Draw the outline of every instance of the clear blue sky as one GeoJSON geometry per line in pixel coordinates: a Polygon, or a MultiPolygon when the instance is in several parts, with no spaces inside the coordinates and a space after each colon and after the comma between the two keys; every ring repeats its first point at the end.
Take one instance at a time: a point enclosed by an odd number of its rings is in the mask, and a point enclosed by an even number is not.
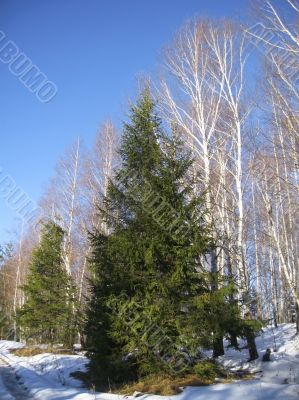
{"type": "MultiPolygon", "coordinates": [[[[104,118],[113,118],[118,124],[123,119],[128,98],[134,96],[136,88],[136,76],[140,73],[146,73],[154,71],[159,60],[159,52],[162,46],[171,39],[174,33],[186,19],[194,14],[211,17],[218,17],[246,15],[248,0],[42,0],[0,0],[0,30],[4,32],[58,87],[58,95],[48,103],[41,103],[9,71],[7,65],[0,62],[0,136],[1,140],[0,155],[0,165],[35,201],[39,198],[47,181],[53,172],[57,159],[79,134],[87,145],[91,142],[99,124],[104,118]]],[[[16,223],[16,215],[0,197],[0,243],[9,237],[7,233],[16,223]]]]}

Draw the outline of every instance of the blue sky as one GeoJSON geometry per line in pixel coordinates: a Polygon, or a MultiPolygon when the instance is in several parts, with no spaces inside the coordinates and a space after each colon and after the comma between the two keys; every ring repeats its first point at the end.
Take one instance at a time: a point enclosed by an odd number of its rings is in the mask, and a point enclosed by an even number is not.
{"type": "MultiPolygon", "coordinates": [[[[7,66],[0,62],[0,105],[1,109],[0,128],[1,145],[0,150],[0,165],[33,200],[38,200],[48,179],[52,175],[57,159],[75,140],[79,134],[87,146],[91,143],[98,126],[103,119],[110,118],[120,124],[125,115],[127,102],[136,93],[136,77],[140,74],[146,74],[154,71],[159,61],[159,53],[163,45],[171,40],[172,36],[184,21],[195,14],[208,17],[243,16],[248,12],[248,0],[47,0],[0,0],[0,30],[4,32],[8,39],[13,40],[21,51],[27,55],[58,88],[58,94],[49,103],[40,103],[34,94],[24,87],[15,76],[11,74],[7,66]]],[[[9,232],[17,223],[17,216],[0,197],[0,243],[10,237],[9,232]]]]}

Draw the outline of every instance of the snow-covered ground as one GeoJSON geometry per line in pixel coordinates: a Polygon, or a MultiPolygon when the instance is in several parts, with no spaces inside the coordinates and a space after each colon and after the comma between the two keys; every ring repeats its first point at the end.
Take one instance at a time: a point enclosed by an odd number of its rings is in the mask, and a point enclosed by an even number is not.
{"type": "MultiPolygon", "coordinates": [[[[4,374],[1,369],[0,378],[0,399],[3,400],[14,400],[14,398],[8,392],[6,386],[5,386],[3,381],[3,377],[5,377],[5,374],[4,374]]],[[[4,368],[3,365],[5,364],[0,361],[0,368],[4,368]]]]}
{"type": "MultiPolygon", "coordinates": [[[[244,369],[256,373],[255,378],[249,381],[238,381],[228,384],[219,383],[205,387],[187,388],[180,394],[176,396],[168,396],[169,400],[258,400],[284,400],[299,399],[299,337],[295,336],[295,328],[293,324],[282,324],[277,329],[267,328],[257,339],[257,345],[260,355],[260,359],[250,363],[247,362],[248,354],[247,350],[237,351],[230,349],[219,361],[225,366],[235,370],[244,369]],[[270,362],[262,362],[261,358],[268,347],[272,350],[270,362]]],[[[80,383],[68,375],[72,372],[79,370],[83,371],[88,360],[82,355],[69,356],[63,355],[43,354],[31,357],[18,357],[8,352],[14,348],[23,347],[20,343],[5,341],[0,341],[0,358],[10,365],[10,374],[15,374],[22,389],[27,389],[29,399],[36,400],[120,400],[124,399],[131,400],[133,396],[123,396],[105,393],[93,393],[87,389],[80,388],[80,383]]],[[[9,387],[3,379],[6,375],[2,373],[0,364],[0,400],[14,400],[19,398],[13,393],[9,394],[9,387]]],[[[166,399],[162,397],[146,394],[138,399],[157,400],[166,399]]]]}

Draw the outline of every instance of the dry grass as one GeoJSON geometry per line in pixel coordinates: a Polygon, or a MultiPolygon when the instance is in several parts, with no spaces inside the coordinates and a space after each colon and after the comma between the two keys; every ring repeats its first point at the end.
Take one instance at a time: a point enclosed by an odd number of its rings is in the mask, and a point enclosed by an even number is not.
{"type": "Polygon", "coordinates": [[[156,394],[163,395],[172,395],[180,393],[185,386],[202,386],[211,384],[213,381],[206,379],[202,379],[197,376],[193,374],[191,374],[184,377],[178,377],[174,378],[169,376],[154,376],[146,378],[138,382],[126,385],[114,391],[116,393],[130,395],[136,391],[137,392],[156,394]]]}
{"type": "MultiPolygon", "coordinates": [[[[191,373],[183,377],[160,376],[156,375],[148,377],[135,383],[128,384],[111,391],[114,393],[126,395],[131,395],[135,392],[138,392],[154,394],[165,396],[179,394],[186,386],[206,386],[215,383],[215,378],[202,378],[195,374],[191,373]]],[[[230,383],[237,380],[250,380],[253,378],[253,374],[245,374],[241,377],[234,374],[229,373],[222,370],[216,379],[218,382],[225,383],[230,383]]]]}
{"type": "Polygon", "coordinates": [[[47,347],[39,347],[35,346],[29,347],[31,346],[26,347],[18,349],[12,350],[12,353],[17,356],[22,357],[27,357],[34,356],[40,354],[48,353],[57,354],[70,355],[74,354],[72,350],[68,349],[60,348],[56,348],[51,346],[47,347]]]}

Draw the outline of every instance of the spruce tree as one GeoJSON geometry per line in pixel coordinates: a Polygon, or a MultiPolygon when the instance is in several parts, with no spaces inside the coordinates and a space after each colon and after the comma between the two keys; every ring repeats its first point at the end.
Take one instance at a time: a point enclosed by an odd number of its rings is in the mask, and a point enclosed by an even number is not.
{"type": "Polygon", "coordinates": [[[48,222],[43,225],[40,243],[33,252],[26,285],[23,286],[26,300],[24,305],[18,312],[18,324],[21,330],[22,337],[33,342],[51,344],[58,343],[62,343],[69,346],[73,343],[75,330],[74,321],[75,292],[71,279],[64,269],[62,257],[62,245],[64,234],[63,229],[53,222],[48,222]]]}
{"type": "Polygon", "coordinates": [[[149,91],[145,90],[136,105],[131,108],[130,122],[124,125],[123,141],[120,149],[121,165],[109,187],[102,212],[111,233],[107,235],[95,231],[91,237],[93,252],[91,263],[94,273],[88,323],[86,329],[91,360],[90,369],[94,376],[101,377],[101,386],[136,378],[147,374],[165,372],[174,373],[181,361],[180,349],[184,348],[188,354],[197,351],[200,337],[192,328],[192,324],[187,325],[194,306],[195,297],[209,290],[206,275],[201,264],[202,255],[206,253],[210,245],[209,227],[204,226],[202,199],[193,195],[193,183],[188,173],[192,162],[189,154],[183,151],[182,143],[174,134],[172,138],[166,137],[161,128],[161,122],[155,113],[154,106],[149,91]]]}

